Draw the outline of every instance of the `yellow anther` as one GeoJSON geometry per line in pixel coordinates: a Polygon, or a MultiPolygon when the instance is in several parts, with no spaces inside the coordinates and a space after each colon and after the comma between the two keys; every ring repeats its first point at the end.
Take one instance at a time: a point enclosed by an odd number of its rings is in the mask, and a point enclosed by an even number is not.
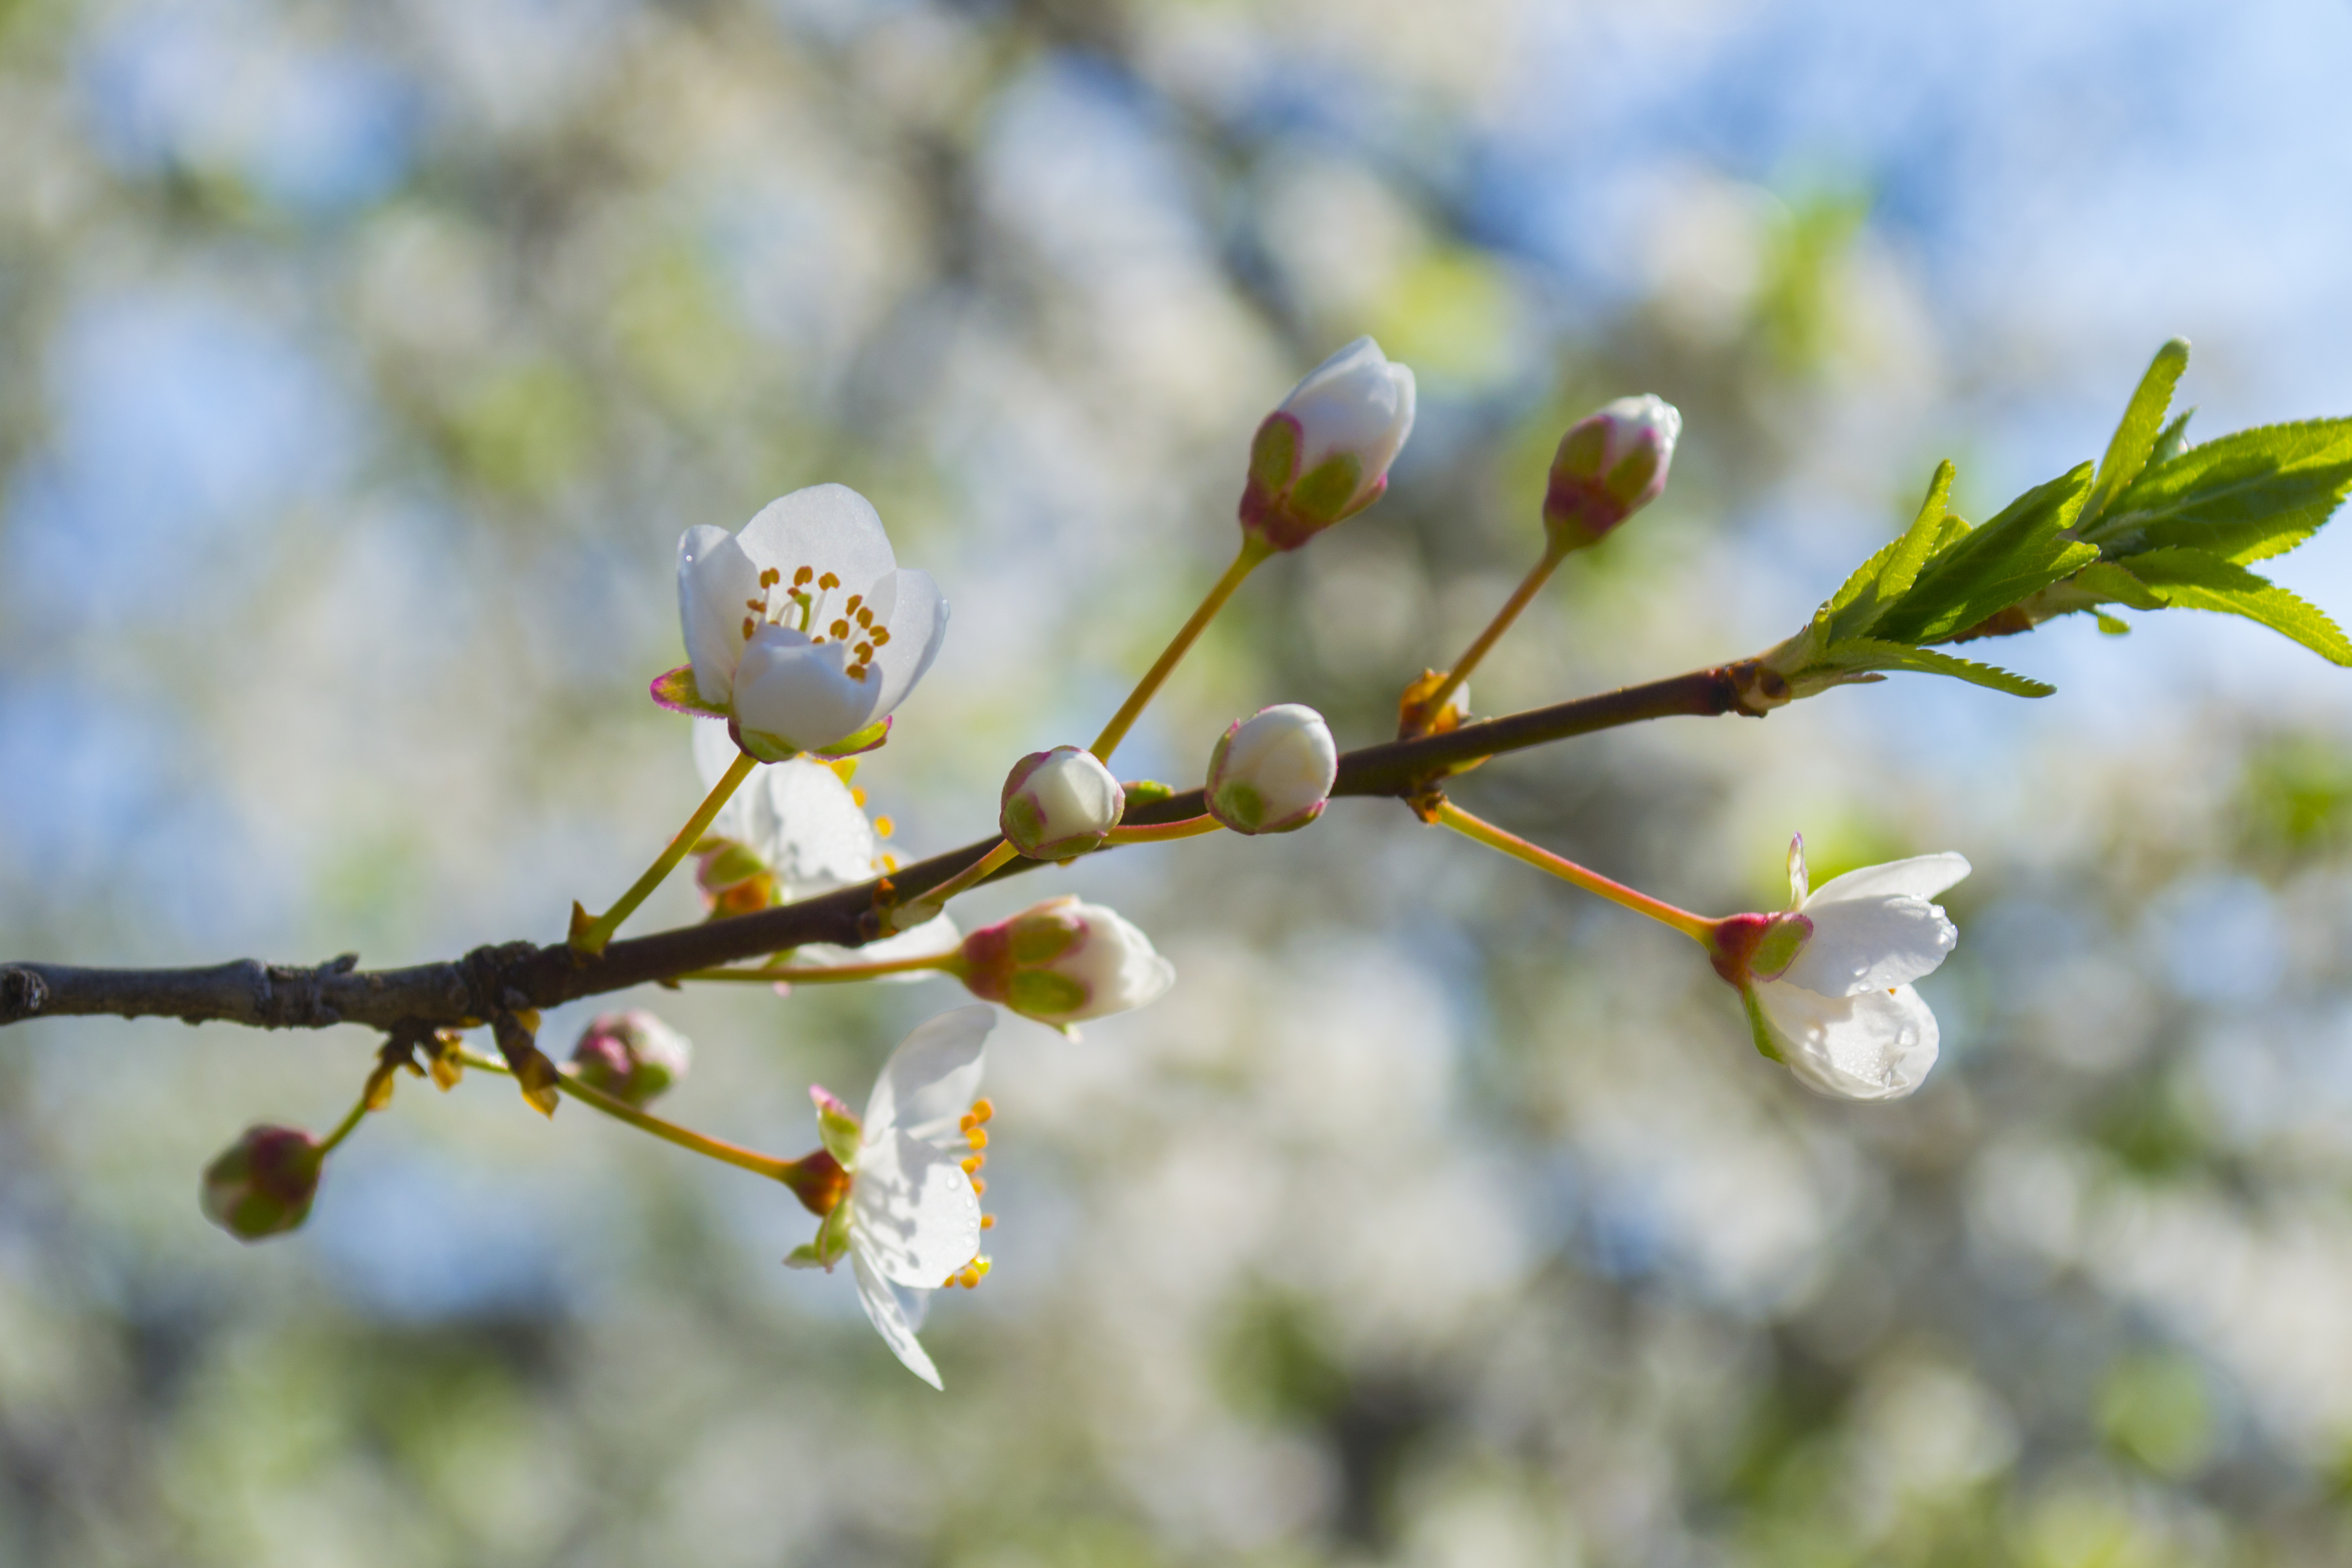
{"type": "Polygon", "coordinates": [[[975,1289],[980,1281],[982,1272],[974,1268],[968,1266],[957,1277],[958,1283],[967,1289],[975,1289]]]}
{"type": "Polygon", "coordinates": [[[986,1181],[975,1175],[971,1182],[976,1195],[982,1195],[985,1194],[986,1188],[986,1181]]]}
{"type": "Polygon", "coordinates": [[[772,567],[762,571],[758,580],[761,586],[764,588],[772,587],[781,581],[781,574],[778,569],[772,567]]]}
{"type": "Polygon", "coordinates": [[[870,628],[873,623],[873,615],[870,608],[859,607],[856,602],[854,598],[849,606],[850,612],[854,614],[860,626],[870,628]]]}
{"type": "Polygon", "coordinates": [[[764,614],[766,606],[764,599],[753,598],[745,600],[746,608],[757,613],[764,614]]]}
{"type": "Polygon", "coordinates": [[[836,619],[828,627],[829,634],[837,640],[846,640],[850,632],[849,622],[845,619],[836,619]]]}
{"type": "Polygon", "coordinates": [[[981,1220],[981,1228],[984,1231],[994,1228],[996,1222],[996,1217],[992,1215],[983,1214],[981,1220]]]}
{"type": "Polygon", "coordinates": [[[817,586],[821,589],[828,591],[840,586],[840,580],[835,574],[828,572],[817,579],[817,586]]]}
{"type": "Polygon", "coordinates": [[[984,1255],[981,1255],[974,1258],[968,1268],[981,1278],[985,1278],[992,1269],[992,1260],[984,1255]]]}
{"type": "Polygon", "coordinates": [[[977,1126],[973,1126],[965,1132],[969,1146],[976,1151],[984,1150],[987,1146],[989,1141],[987,1131],[977,1126]]]}
{"type": "Polygon", "coordinates": [[[757,622],[755,617],[747,615],[742,623],[741,636],[747,640],[752,638],[757,622]]]}
{"type": "Polygon", "coordinates": [[[961,1161],[961,1167],[967,1174],[975,1174],[984,1166],[985,1159],[983,1154],[975,1153],[961,1161]]]}
{"type": "Polygon", "coordinates": [[[885,838],[891,837],[895,830],[895,824],[893,819],[887,815],[876,817],[874,826],[878,837],[885,838]]]}
{"type": "Polygon", "coordinates": [[[886,854],[881,857],[882,869],[887,873],[894,873],[899,868],[899,862],[898,858],[892,854],[886,854]]]}
{"type": "Polygon", "coordinates": [[[984,1124],[992,1119],[993,1114],[992,1101],[985,1097],[972,1102],[970,1114],[974,1123],[984,1124]]]}
{"type": "Polygon", "coordinates": [[[854,650],[860,664],[870,662],[875,653],[874,645],[869,641],[856,644],[854,650]]]}
{"type": "Polygon", "coordinates": [[[862,682],[867,676],[867,667],[861,665],[852,665],[845,671],[849,677],[862,682]]]}
{"type": "Polygon", "coordinates": [[[959,1127],[961,1131],[969,1131],[978,1125],[978,1121],[973,1115],[967,1113],[960,1119],[959,1127]]]}
{"type": "MultiPolygon", "coordinates": [[[[863,595],[852,595],[845,603],[845,613],[856,615],[860,613],[860,607],[864,602],[863,595]]],[[[865,612],[861,618],[870,618],[870,612],[865,612]]]]}
{"type": "Polygon", "coordinates": [[[862,809],[866,805],[867,797],[866,793],[863,789],[853,786],[851,791],[854,804],[862,809]]]}
{"type": "Polygon", "coordinates": [[[877,647],[887,645],[890,640],[890,635],[886,627],[876,627],[872,629],[871,641],[877,647]]]}
{"type": "Polygon", "coordinates": [[[814,575],[813,568],[803,564],[796,570],[793,579],[793,587],[798,588],[809,583],[814,575]]]}
{"type": "Polygon", "coordinates": [[[854,757],[835,759],[826,764],[845,785],[851,783],[857,768],[857,760],[854,757]]]}

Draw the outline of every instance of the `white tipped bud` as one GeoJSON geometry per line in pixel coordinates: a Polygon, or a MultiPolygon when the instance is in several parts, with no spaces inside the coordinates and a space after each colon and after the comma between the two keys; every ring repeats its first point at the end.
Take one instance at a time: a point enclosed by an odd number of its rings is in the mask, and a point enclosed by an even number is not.
{"type": "Polygon", "coordinates": [[[1645,395],[1614,400],[1569,429],[1557,450],[1544,507],[1545,521],[1558,546],[1571,550],[1596,542],[1664,492],[1682,423],[1678,409],[1654,395],[1645,395]]]}
{"type": "Polygon", "coordinates": [[[1243,526],[1279,550],[1296,549],[1318,532],[1371,504],[1386,489],[1388,469],[1411,432],[1415,416],[1415,382],[1410,367],[1388,361],[1371,338],[1364,336],[1347,345],[1307,375],[1261,426],[1253,442],[1248,479],[1239,511],[1243,526]]]}
{"type": "Polygon", "coordinates": [[[1280,704],[1233,724],[1216,744],[1210,761],[1205,793],[1207,810],[1225,827],[1242,834],[1286,832],[1303,827],[1321,815],[1336,780],[1337,749],[1327,723],[1318,712],[1301,704],[1280,704]]]}
{"type": "Polygon", "coordinates": [[[1086,903],[1067,895],[1046,900],[1007,920],[972,932],[965,941],[963,978],[974,994],[1047,1024],[1061,1026],[1139,1007],[1162,995],[1175,981],[1172,966],[1156,952],[1146,934],[1108,908],[1086,903]]]}
{"type": "Polygon", "coordinates": [[[1074,746],[1063,746],[1023,758],[1010,772],[1003,791],[1000,826],[1004,837],[1025,857],[1043,859],[1063,858],[1097,848],[1124,815],[1125,791],[1117,779],[1091,752],[1074,746]]]}

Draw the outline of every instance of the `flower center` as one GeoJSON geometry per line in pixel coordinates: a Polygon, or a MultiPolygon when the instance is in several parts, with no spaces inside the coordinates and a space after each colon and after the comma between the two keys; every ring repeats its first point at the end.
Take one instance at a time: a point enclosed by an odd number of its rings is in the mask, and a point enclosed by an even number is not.
{"type": "MultiPolygon", "coordinates": [[[[984,1125],[993,1115],[992,1102],[984,1097],[974,1101],[959,1124],[972,1152],[961,1163],[971,1181],[975,1194],[984,1194],[987,1184],[979,1173],[985,1163],[985,1150],[990,1141],[984,1125]]],[[[940,1288],[975,1288],[991,1270],[992,1261],[984,1254],[977,1254],[966,1266],[944,1279],[940,1288]]],[[[983,1212],[980,1223],[983,1232],[994,1228],[995,1217],[983,1212]]]]}
{"type": "Polygon", "coordinates": [[[828,612],[832,595],[842,587],[841,578],[830,570],[819,575],[810,564],[797,566],[788,587],[779,568],[763,569],[759,579],[761,596],[745,601],[748,613],[741,623],[741,637],[749,642],[761,624],[781,626],[808,635],[813,645],[832,641],[854,644],[845,674],[860,681],[866,679],[877,650],[891,640],[887,626],[876,626],[874,614],[861,594],[850,594],[836,614],[828,612]]]}

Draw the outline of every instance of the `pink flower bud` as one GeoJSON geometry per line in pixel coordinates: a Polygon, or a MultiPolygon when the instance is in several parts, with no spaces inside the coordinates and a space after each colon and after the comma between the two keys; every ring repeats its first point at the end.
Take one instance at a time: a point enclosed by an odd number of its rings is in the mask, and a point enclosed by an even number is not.
{"type": "Polygon", "coordinates": [[[249,1127],[240,1139],[205,1169],[200,1190],[200,1204],[206,1217],[243,1241],[254,1241],[299,1227],[311,1208],[323,1162],[319,1142],[302,1130],[264,1124],[249,1127]]]}
{"type": "Polygon", "coordinates": [[[1303,379],[1259,429],[1253,442],[1248,477],[1238,511],[1243,526],[1278,550],[1297,549],[1317,532],[1368,507],[1384,492],[1389,468],[1412,430],[1415,411],[1415,383],[1410,367],[1388,361],[1370,336],[1351,342],[1303,379]]]}
{"type": "Polygon", "coordinates": [[[1298,703],[1270,706],[1246,721],[1236,721],[1218,742],[1211,758],[1204,794],[1208,813],[1227,828],[1244,834],[1286,832],[1307,826],[1321,815],[1336,780],[1337,750],[1327,723],[1316,710],[1298,703]]]}
{"type": "Polygon", "coordinates": [[[1040,1021],[1060,1026],[1144,1005],[1166,992],[1173,983],[1173,970],[1142,931],[1108,909],[1066,895],[1046,900],[1005,921],[972,932],[962,946],[963,979],[973,994],[1040,1021]]]}
{"type": "Polygon", "coordinates": [[[1004,837],[1026,858],[1044,859],[1064,858],[1097,848],[1124,815],[1125,793],[1118,780],[1092,752],[1077,746],[1064,746],[1022,758],[1009,773],[1003,790],[1000,826],[1004,837]]]}
{"type": "Polygon", "coordinates": [[[583,1032],[571,1057],[578,1082],[636,1107],[643,1107],[685,1077],[691,1063],[690,1042],[647,1011],[597,1015],[583,1032]]]}
{"type": "Polygon", "coordinates": [[[1551,469],[1543,514],[1556,549],[1565,552],[1596,542],[1664,492],[1682,422],[1678,410],[1653,395],[1616,399],[1570,428],[1561,439],[1551,469]]]}

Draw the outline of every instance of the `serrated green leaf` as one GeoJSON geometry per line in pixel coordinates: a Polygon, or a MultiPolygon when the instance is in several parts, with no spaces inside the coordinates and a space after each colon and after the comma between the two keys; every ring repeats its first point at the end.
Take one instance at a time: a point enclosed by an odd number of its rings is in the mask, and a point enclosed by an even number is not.
{"type": "Polygon", "coordinates": [[[2352,419],[2334,418],[2242,430],[2195,447],[2146,470],[2082,536],[2115,560],[2165,548],[2190,548],[2241,564],[2291,550],[2322,527],[2352,487],[2352,419]]]}
{"type": "Polygon", "coordinates": [[[2163,464],[2180,455],[2189,446],[2185,431],[2196,410],[2193,406],[2173,418],[2154,441],[2148,459],[2150,465],[2163,464]]]}
{"type": "Polygon", "coordinates": [[[1818,656],[1818,664],[1848,670],[1898,670],[1948,676],[2020,697],[2037,698],[2053,694],[2054,687],[2009,671],[1933,650],[1871,638],[1856,638],[1834,645],[1818,656]]]}
{"type": "Polygon", "coordinates": [[[2276,630],[2340,666],[2352,666],[2352,641],[2317,607],[2242,566],[2200,551],[2169,547],[2132,556],[2129,563],[2132,574],[2173,606],[2197,608],[2240,616],[2276,630]]]}
{"type": "Polygon", "coordinates": [[[2120,637],[2128,635],[2132,629],[2129,624],[2117,617],[2100,612],[2094,611],[2095,619],[2100,632],[2110,637],[2120,637]]]}
{"type": "Polygon", "coordinates": [[[1889,607],[1872,628],[1874,637],[1916,645],[1935,641],[1963,630],[2017,603],[2054,581],[2098,559],[2096,549],[2071,542],[2063,534],[2078,514],[2090,488],[2093,468],[2086,462],[2061,478],[2029,490],[1987,523],[1937,552],[1900,602],[1889,607]]]}
{"type": "Polygon", "coordinates": [[[2147,466],[2175,387],[2189,358],[2189,346],[2185,339],[2174,338],[2160,348],[2137,388],[2101,462],[2094,486],[2081,514],[2084,523],[2095,521],[2147,466]]]}
{"type": "Polygon", "coordinates": [[[2072,581],[2096,602],[2117,602],[2137,610],[2147,611],[2164,607],[2164,601],[2123,566],[2101,561],[2075,573],[2072,581]]]}
{"type": "Polygon", "coordinates": [[[1951,490],[1956,476],[1956,467],[1948,459],[1940,463],[1912,525],[1897,542],[1897,548],[1877,578],[1878,598],[1889,605],[1901,599],[1909,590],[1941,539],[1951,490]]]}

